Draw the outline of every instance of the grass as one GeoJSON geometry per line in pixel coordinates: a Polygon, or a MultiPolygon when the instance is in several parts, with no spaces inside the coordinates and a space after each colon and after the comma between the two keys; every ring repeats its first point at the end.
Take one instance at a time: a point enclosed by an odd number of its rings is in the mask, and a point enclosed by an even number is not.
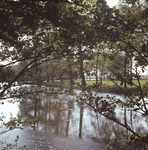
{"type": "MultiPolygon", "coordinates": [[[[110,93],[125,94],[123,93],[130,94],[131,96],[132,92],[138,92],[138,88],[135,86],[136,85],[138,86],[139,85],[137,80],[133,80],[134,83],[135,85],[133,85],[133,86],[127,84],[127,88],[124,87],[124,85],[120,85],[120,81],[115,81],[115,82],[108,80],[104,80],[102,81],[102,85],[100,85],[97,89],[93,89],[98,91],[101,92],[110,93]]],[[[87,82],[87,87],[91,87],[94,83],[95,85],[95,81],[87,81],[86,84],[87,82]]],[[[147,81],[148,83],[148,79],[144,80],[140,80],[140,83],[142,87],[147,81]]]]}
{"type": "MultiPolygon", "coordinates": [[[[127,88],[124,88],[124,84],[123,86],[120,85],[120,81],[114,81],[118,84],[117,85],[113,82],[110,80],[104,80],[102,81],[102,85],[96,86],[93,85],[96,83],[95,80],[93,81],[86,81],[87,85],[87,89],[89,89],[104,93],[109,93],[124,94],[124,93],[129,94],[131,95],[133,91],[134,92],[138,92],[138,88],[137,87],[133,85],[134,86],[131,86],[127,84],[127,88]]],[[[49,86],[64,88],[70,88],[69,81],[65,81],[61,82],[59,81],[57,82],[44,82],[44,85],[49,86]]],[[[77,89],[82,89],[81,85],[81,81],[80,80],[76,80],[75,83],[74,88],[77,89]]],[[[141,79],[140,81],[142,87],[147,81],[148,83],[148,79],[141,79]]],[[[138,81],[137,80],[133,80],[134,84],[138,85],[138,81]]]]}
{"type": "MultiPolygon", "coordinates": [[[[114,83],[110,80],[103,80],[102,83],[103,85],[110,86],[114,86],[114,83]]],[[[87,85],[92,85],[97,82],[95,81],[86,81],[87,85]]],[[[148,79],[144,80],[140,80],[141,85],[144,85],[147,81],[148,83],[148,79]]],[[[137,80],[133,80],[134,84],[138,85],[138,81],[137,80]]],[[[120,81],[114,81],[119,85],[120,85],[120,81]]],[[[129,88],[132,86],[128,85],[126,86],[129,88]]],[[[121,87],[123,87],[122,85],[121,87]]]]}

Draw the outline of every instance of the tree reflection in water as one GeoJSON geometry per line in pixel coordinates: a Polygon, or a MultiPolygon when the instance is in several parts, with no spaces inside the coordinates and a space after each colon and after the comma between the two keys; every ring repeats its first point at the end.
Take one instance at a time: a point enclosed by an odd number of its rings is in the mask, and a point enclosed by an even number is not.
{"type": "Polygon", "coordinates": [[[30,124],[35,130],[39,130],[47,132],[50,131],[58,135],[74,137],[85,138],[91,138],[95,141],[99,140],[108,141],[112,136],[113,132],[112,128],[116,125],[110,122],[110,121],[98,114],[94,112],[91,108],[87,106],[83,103],[78,103],[71,100],[64,100],[55,99],[51,97],[47,97],[43,96],[38,97],[34,96],[33,100],[27,99],[23,99],[20,103],[19,118],[23,117],[29,119],[26,122],[27,126],[30,122],[30,124]]]}
{"type": "MultiPolygon", "coordinates": [[[[69,137],[90,138],[95,142],[99,142],[103,141],[104,143],[108,143],[116,134],[117,136],[116,130],[122,130],[121,126],[112,121],[111,121],[97,113],[94,112],[90,107],[85,104],[81,102],[77,102],[73,101],[73,98],[67,98],[63,95],[62,99],[55,98],[51,96],[47,97],[42,94],[43,95],[38,96],[38,98],[35,94],[33,99],[23,99],[20,103],[19,118],[24,117],[22,118],[26,117],[28,120],[27,124],[31,123],[30,124],[33,128],[33,129],[44,132],[48,132],[48,131],[60,136],[69,137]]],[[[137,125],[136,120],[131,116],[135,115],[131,113],[134,113],[125,109],[123,111],[119,110],[117,111],[116,116],[119,120],[122,120],[130,125],[137,130],[137,125]]]]}
{"type": "Polygon", "coordinates": [[[83,111],[84,107],[84,103],[82,101],[80,104],[80,116],[79,129],[79,138],[82,138],[82,127],[83,117],[83,113],[84,109],[83,111]]]}
{"type": "Polygon", "coordinates": [[[68,112],[66,124],[66,136],[68,136],[69,127],[71,115],[72,110],[73,106],[73,103],[69,101],[67,102],[68,108],[68,112]]]}

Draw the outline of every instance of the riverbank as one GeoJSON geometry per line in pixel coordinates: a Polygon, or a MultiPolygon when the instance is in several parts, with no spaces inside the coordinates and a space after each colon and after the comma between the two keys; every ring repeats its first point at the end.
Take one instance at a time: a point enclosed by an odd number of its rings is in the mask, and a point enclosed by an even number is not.
{"type": "MultiPolygon", "coordinates": [[[[138,86],[138,84],[139,84],[137,80],[133,80],[134,84],[136,84],[134,85],[131,85],[133,86],[127,84],[127,87],[124,87],[124,85],[120,85],[120,81],[113,81],[115,82],[108,80],[103,80],[101,85],[98,81],[98,84],[96,85],[95,81],[86,81],[87,87],[86,85],[86,89],[90,89],[98,92],[104,93],[108,93],[123,94],[130,94],[130,95],[134,92],[138,92],[138,88],[135,86],[136,85],[138,86]]],[[[55,82],[44,82],[43,84],[47,86],[51,86],[63,88],[67,88],[82,89],[81,85],[81,81],[77,80],[76,79],[74,86],[72,87],[70,87],[70,85],[68,81],[59,82],[61,81],[55,82]]],[[[148,79],[142,79],[141,78],[140,83],[142,87],[147,81],[148,83],[148,79]]]]}

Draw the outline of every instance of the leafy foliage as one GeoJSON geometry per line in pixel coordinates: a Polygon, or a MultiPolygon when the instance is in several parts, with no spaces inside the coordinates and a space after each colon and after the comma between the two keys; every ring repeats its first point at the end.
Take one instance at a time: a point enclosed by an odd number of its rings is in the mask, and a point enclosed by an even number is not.
{"type": "MultiPolygon", "coordinates": [[[[116,108],[128,108],[133,111],[138,113],[141,117],[147,121],[148,110],[146,97],[148,96],[147,90],[148,86],[147,83],[142,86],[140,82],[141,77],[139,71],[145,72],[145,68],[148,64],[148,54],[147,50],[148,40],[147,28],[148,16],[148,9],[146,3],[122,1],[119,6],[112,9],[107,6],[105,0],[83,0],[79,1],[71,0],[54,1],[50,0],[33,1],[25,0],[18,1],[10,0],[0,1],[0,64],[0,79],[1,83],[0,92],[1,101],[10,98],[16,98],[16,101],[20,100],[24,101],[22,97],[27,97],[34,100],[34,108],[36,110],[40,100],[40,94],[43,93],[49,95],[56,94],[62,91],[44,86],[45,81],[49,82],[57,79],[62,81],[67,78],[70,82],[71,86],[73,86],[75,78],[81,78],[82,82],[82,92],[76,99],[82,101],[90,106],[97,112],[120,125],[131,133],[123,144],[124,149],[130,148],[128,143],[136,140],[147,145],[147,133],[137,133],[129,126],[126,120],[126,110],[125,113],[125,118],[124,122],[120,121],[116,116],[116,108]],[[137,87],[138,91],[130,94],[132,95],[127,94],[124,89],[118,86],[126,97],[124,101],[108,96],[104,97],[100,97],[92,92],[91,88],[84,92],[86,88],[85,73],[90,74],[93,67],[95,71],[97,77],[97,68],[103,74],[107,74],[113,82],[117,85],[116,79],[120,80],[127,90],[127,84],[137,87]],[[133,83],[133,79],[137,80],[138,84],[133,83]],[[23,85],[28,83],[33,85],[23,85]],[[132,64],[134,59],[135,65],[132,64]]],[[[23,118],[27,125],[33,125],[39,118],[36,113],[34,116],[27,116],[27,118],[23,118]]],[[[16,126],[16,122],[21,121],[14,118],[4,125],[8,127],[16,126]]],[[[96,77],[96,82],[95,87],[98,88],[101,84],[96,77]]],[[[124,139],[124,135],[120,131],[121,139],[124,139]]],[[[116,136],[113,140],[117,142],[116,136]]]]}

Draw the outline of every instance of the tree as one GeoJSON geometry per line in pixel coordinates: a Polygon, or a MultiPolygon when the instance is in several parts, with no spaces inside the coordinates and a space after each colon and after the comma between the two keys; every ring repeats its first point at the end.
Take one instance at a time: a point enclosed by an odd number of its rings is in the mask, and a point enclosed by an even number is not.
{"type": "Polygon", "coordinates": [[[107,58],[106,57],[103,53],[105,53],[103,48],[95,52],[94,53],[93,59],[92,59],[87,62],[86,69],[87,67],[86,71],[88,75],[95,75],[96,77],[96,86],[98,83],[98,74],[100,77],[100,83],[98,84],[102,85],[103,75],[105,76],[106,72],[106,62],[107,58]]]}
{"type": "MultiPolygon", "coordinates": [[[[129,137],[130,141],[137,141],[147,145],[147,134],[136,133],[127,123],[125,110],[125,120],[122,122],[116,118],[115,109],[117,106],[122,107],[127,107],[138,113],[140,112],[142,117],[147,120],[148,113],[146,97],[147,97],[147,83],[142,88],[140,81],[140,75],[138,71],[138,67],[141,67],[144,72],[144,67],[148,65],[147,40],[147,30],[148,32],[147,23],[148,19],[147,17],[148,7],[141,3],[134,1],[132,4],[120,6],[120,10],[114,7],[113,10],[109,8],[104,0],[100,0],[86,1],[87,0],[77,1],[74,0],[70,1],[64,0],[48,1],[44,0],[40,1],[27,1],[23,0],[19,1],[0,1],[0,14],[1,18],[0,27],[0,45],[1,49],[0,54],[0,60],[2,65],[0,67],[0,76],[3,83],[0,93],[1,101],[10,97],[20,98],[23,96],[31,96],[30,94],[36,93],[35,109],[37,111],[38,99],[42,90],[47,94],[57,93],[56,89],[50,89],[50,90],[40,86],[36,87],[38,79],[42,73],[40,67],[38,66],[44,63],[50,64],[58,59],[60,66],[55,65],[58,69],[57,73],[61,76],[61,80],[67,75],[72,74],[71,69],[68,69],[65,76],[63,69],[65,70],[65,66],[71,68],[72,62],[77,62],[79,65],[79,72],[82,80],[83,92],[79,99],[92,107],[95,111],[117,123],[126,129],[130,132],[129,137]],[[86,85],[84,73],[84,63],[88,60],[92,58],[94,51],[101,42],[107,44],[110,51],[110,56],[114,59],[120,59],[115,54],[123,53],[124,55],[123,59],[120,64],[124,67],[122,72],[120,66],[113,63],[113,75],[119,74],[118,76],[125,84],[135,85],[139,91],[129,96],[124,89],[121,89],[128,99],[126,101],[122,101],[113,97],[107,96],[105,100],[102,100],[103,97],[95,96],[91,93],[84,92],[86,85]],[[29,89],[21,88],[15,90],[11,90],[11,87],[15,86],[17,80],[21,79],[25,81],[31,79],[35,79],[33,87],[29,89]],[[131,58],[134,57],[136,64],[132,71],[128,71],[127,64],[128,58],[131,58]],[[18,63],[20,64],[20,68],[16,71],[10,80],[8,80],[11,70],[18,63]],[[133,82],[131,77],[137,78],[138,85],[133,82]],[[28,75],[32,76],[28,79],[27,79],[28,75]]],[[[57,74],[52,72],[53,63],[51,66],[47,66],[50,70],[50,76],[53,73],[55,77],[57,74]]],[[[99,59],[96,58],[96,72],[97,70],[99,59]]],[[[69,76],[72,85],[73,83],[73,77],[69,76]]],[[[49,73],[45,72],[47,77],[49,82],[49,73]]],[[[36,119],[36,113],[33,119],[36,119]]],[[[102,66],[104,68],[104,61],[102,66]]]]}
{"type": "Polygon", "coordinates": [[[66,49],[67,47],[61,42],[62,40],[59,35],[59,31],[64,29],[62,21],[63,19],[63,15],[67,10],[64,9],[68,6],[66,5],[71,5],[75,4],[75,1],[71,2],[62,0],[64,1],[8,1],[4,1],[0,2],[1,8],[0,10],[2,15],[0,35],[1,39],[1,54],[0,59],[1,63],[6,62],[2,67],[11,67],[18,63],[25,62],[27,63],[15,76],[14,78],[3,86],[0,96],[3,97],[3,94],[13,86],[13,83],[19,79],[23,74],[31,70],[33,75],[34,70],[32,68],[36,67],[36,72],[38,72],[38,68],[37,66],[49,60],[60,58],[65,55],[65,52],[68,53],[66,49]],[[53,14],[50,17],[49,14],[53,14]],[[7,19],[8,17],[9,15],[9,19],[7,19]]]}
{"type": "MultiPolygon", "coordinates": [[[[121,145],[123,146],[122,149],[132,149],[136,148],[142,149],[142,148],[146,149],[148,146],[148,139],[147,132],[145,133],[135,132],[137,131],[133,130],[131,125],[127,123],[126,114],[127,116],[126,108],[131,109],[129,110],[137,113],[135,117],[140,116],[143,120],[147,122],[147,118],[148,112],[146,96],[147,98],[147,82],[143,87],[140,82],[141,77],[138,69],[141,68],[144,73],[144,67],[148,65],[148,61],[147,45],[148,45],[147,40],[148,37],[147,32],[147,19],[148,21],[147,14],[148,10],[147,6],[142,3],[138,1],[134,1],[132,4],[122,3],[123,5],[118,7],[121,9],[116,9],[114,6],[114,16],[108,29],[108,40],[110,52],[113,59],[116,59],[115,53],[124,53],[123,65],[121,62],[124,68],[122,72],[118,72],[118,76],[124,81],[126,88],[126,83],[133,85],[137,88],[138,92],[134,92],[129,95],[124,89],[117,85],[115,81],[114,82],[122,91],[126,99],[123,101],[107,95],[104,99],[101,97],[89,92],[87,93],[82,93],[80,100],[91,106],[95,111],[115,122],[122,126],[122,127],[129,132],[127,133],[124,131],[119,133],[118,137],[113,138],[115,139],[110,144],[112,150],[112,146],[118,142],[118,138],[124,139],[125,143],[124,145],[122,139],[121,145]],[[123,108],[125,109],[124,114],[124,120],[120,120],[116,117],[115,110],[116,107],[123,108]],[[127,69],[128,59],[133,57],[136,62],[136,66],[133,66],[132,71],[127,69]],[[134,83],[131,77],[135,77],[139,84],[134,83]]],[[[112,72],[116,74],[115,70],[112,72]]],[[[120,65],[115,65],[118,67],[120,65]]]]}
{"type": "MultiPolygon", "coordinates": [[[[39,86],[38,88],[34,85],[30,88],[26,88],[22,86],[24,82],[19,82],[19,88],[15,88],[18,80],[27,81],[31,79],[38,79],[38,74],[40,74],[39,67],[42,63],[56,59],[64,57],[69,52],[66,45],[61,41],[63,41],[60,35],[60,31],[68,29],[64,22],[65,21],[64,14],[70,14],[72,19],[74,19],[73,15],[70,10],[65,9],[68,5],[72,8],[74,13],[81,19],[80,15],[74,7],[77,6],[77,2],[65,0],[61,1],[48,1],[44,0],[40,1],[27,1],[23,0],[19,1],[9,1],[5,0],[0,2],[0,14],[1,18],[0,25],[0,62],[2,64],[0,67],[1,74],[0,72],[2,82],[4,82],[1,87],[0,96],[1,100],[4,100],[8,98],[14,98],[21,99],[23,96],[30,97],[36,92],[36,96],[39,96],[40,92],[43,91],[47,94],[52,94],[53,90],[52,89],[48,90],[39,86]],[[6,79],[9,78],[10,69],[18,64],[18,62],[20,66],[10,81],[6,79]],[[34,76],[37,75],[37,78],[34,76]]],[[[8,123],[15,123],[15,119],[8,123]]],[[[40,83],[35,80],[35,85],[40,83]]],[[[37,100],[36,102],[35,110],[37,107],[37,100]]],[[[36,115],[33,116],[36,117],[36,115]]]]}
{"type": "Polygon", "coordinates": [[[106,36],[104,32],[108,25],[107,23],[107,19],[110,18],[110,13],[111,11],[104,0],[100,0],[96,1],[92,1],[82,1],[78,2],[76,7],[74,8],[70,6],[68,9],[71,10],[71,14],[73,14],[73,16],[69,15],[67,12],[64,16],[66,21],[71,22],[71,25],[66,22],[69,27],[67,30],[62,30],[61,32],[61,36],[67,39],[67,43],[71,43],[71,49],[73,50],[80,67],[80,76],[82,80],[82,85],[85,90],[86,84],[84,73],[84,61],[86,61],[90,59],[92,59],[93,49],[97,46],[99,42],[102,42],[102,40],[105,40],[106,36]]]}

